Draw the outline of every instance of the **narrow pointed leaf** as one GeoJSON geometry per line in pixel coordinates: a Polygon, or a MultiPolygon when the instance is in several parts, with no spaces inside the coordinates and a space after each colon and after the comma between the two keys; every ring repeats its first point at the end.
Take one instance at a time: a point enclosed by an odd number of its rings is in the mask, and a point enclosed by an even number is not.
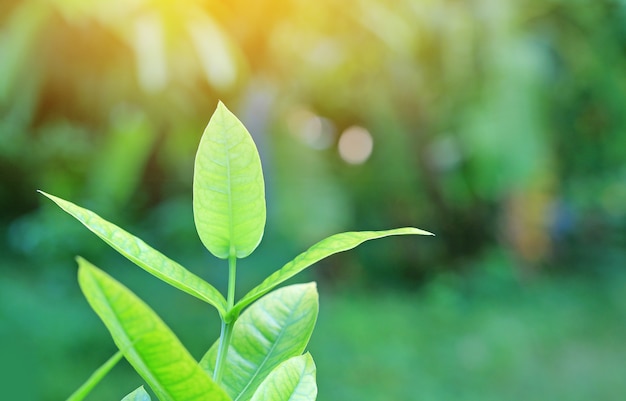
{"type": "Polygon", "coordinates": [[[54,202],[65,211],[74,217],[114,249],[134,263],[151,274],[173,286],[187,293],[216,307],[221,316],[225,316],[227,303],[219,291],[202,279],[148,245],[145,242],[104,219],[87,209],[78,206],[70,202],[44,192],[38,191],[54,202]]]}
{"type": "Polygon", "coordinates": [[[241,258],[248,256],[258,246],[263,234],[266,218],[265,193],[261,164],[257,149],[249,133],[242,123],[220,102],[204,132],[196,155],[193,185],[193,202],[194,218],[197,230],[202,242],[211,253],[219,258],[228,258],[231,254],[241,258]]]}
{"type": "Polygon", "coordinates": [[[149,395],[145,390],[143,386],[141,386],[135,390],[124,397],[121,401],[151,401],[151,399],[149,395]]]}
{"type": "Polygon", "coordinates": [[[317,395],[316,374],[316,368],[313,360],[310,354],[307,353],[303,355],[294,357],[284,362],[275,369],[271,373],[263,382],[259,387],[250,401],[314,401],[317,395]]]}
{"type": "Polygon", "coordinates": [[[66,401],[80,401],[84,399],[91,391],[106,375],[118,362],[122,359],[123,355],[120,351],[118,351],[110,358],[91,375],[84,384],[73,393],[66,401]]]}
{"type": "MultiPolygon", "coordinates": [[[[318,296],[315,283],[288,286],[275,291],[265,296],[246,310],[234,324],[231,345],[228,351],[223,380],[223,386],[234,401],[245,401],[250,399],[256,389],[270,372],[283,361],[291,357],[302,354],[311,336],[318,315],[318,296]]],[[[219,342],[215,342],[199,363],[208,372],[213,374],[219,342]]]]}
{"type": "Polygon", "coordinates": [[[161,401],[190,401],[201,400],[228,401],[229,397],[206,373],[184,347],[175,335],[158,316],[154,311],[128,289],[108,275],[82,258],[78,258],[79,268],[79,284],[89,303],[107,327],[114,341],[129,362],[148,384],[161,401]]]}
{"type": "Polygon", "coordinates": [[[232,308],[227,317],[227,320],[231,320],[237,316],[244,308],[269,291],[308,267],[321,260],[334,254],[354,248],[364,242],[370,240],[395,235],[433,235],[432,233],[412,227],[407,227],[390,230],[380,231],[346,232],[333,235],[317,243],[265,279],[264,281],[249,292],[232,308]]]}

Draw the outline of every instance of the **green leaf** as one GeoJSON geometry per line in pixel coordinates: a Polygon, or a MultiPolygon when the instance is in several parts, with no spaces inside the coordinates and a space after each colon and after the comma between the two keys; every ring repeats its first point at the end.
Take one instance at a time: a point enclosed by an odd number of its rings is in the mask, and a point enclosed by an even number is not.
{"type": "MultiPolygon", "coordinates": [[[[234,324],[231,345],[228,351],[223,380],[223,386],[234,400],[239,401],[249,400],[258,386],[271,371],[282,362],[291,357],[302,354],[311,336],[318,315],[318,296],[315,282],[288,286],[275,291],[264,297],[247,309],[234,324]]],[[[210,374],[214,372],[219,343],[215,342],[199,363],[210,374]]]]}
{"type": "Polygon", "coordinates": [[[124,397],[121,401],[151,401],[151,399],[149,395],[145,390],[143,386],[141,386],[135,390],[124,397]]]}
{"type": "Polygon", "coordinates": [[[65,211],[77,219],[90,230],[121,254],[140,267],[156,277],[185,292],[216,307],[221,316],[225,315],[227,305],[226,301],[219,291],[202,279],[148,245],[145,242],[104,219],[87,209],[78,206],[55,196],[39,191],[43,195],[49,198],[65,211]]]}
{"type": "Polygon", "coordinates": [[[124,355],[119,351],[118,351],[110,358],[91,375],[84,384],[73,393],[66,401],[80,401],[84,399],[91,391],[106,375],[121,359],[124,355]]]}
{"type": "Polygon", "coordinates": [[[210,252],[217,257],[225,259],[232,255],[243,258],[253,252],[262,239],[266,218],[265,193],[261,162],[255,145],[250,135],[242,123],[220,102],[204,132],[196,155],[193,186],[193,206],[196,228],[203,243],[210,252]]]}
{"type": "Polygon", "coordinates": [[[333,235],[317,243],[265,279],[264,281],[249,292],[230,310],[226,318],[227,321],[231,321],[247,306],[283,282],[315,263],[331,255],[354,248],[364,242],[370,240],[395,235],[433,235],[432,233],[412,227],[407,227],[390,230],[380,231],[346,232],[333,235]]]}
{"type": "Polygon", "coordinates": [[[316,368],[310,353],[304,355],[296,356],[284,362],[275,369],[263,382],[259,387],[250,401],[314,401],[317,395],[316,374],[316,368]]]}
{"type": "Polygon", "coordinates": [[[231,399],[206,373],[184,347],[175,335],[158,316],[154,311],[128,289],[105,273],[85,260],[79,257],[79,284],[90,305],[99,316],[110,332],[114,341],[129,362],[150,386],[160,401],[182,401],[203,400],[224,401],[231,399]]]}

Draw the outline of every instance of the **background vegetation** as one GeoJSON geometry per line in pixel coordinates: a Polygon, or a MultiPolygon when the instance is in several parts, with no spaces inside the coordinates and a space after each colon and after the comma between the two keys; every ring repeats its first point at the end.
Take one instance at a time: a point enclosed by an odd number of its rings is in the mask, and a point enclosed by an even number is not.
{"type": "MultiPolygon", "coordinates": [[[[217,332],[216,319],[200,305],[155,283],[121,259],[35,193],[40,188],[88,207],[133,232],[204,277],[224,286],[226,269],[206,254],[195,234],[191,210],[191,184],[194,153],[202,131],[220,98],[245,122],[259,146],[265,170],[269,208],[266,237],[255,258],[240,268],[241,292],[315,241],[335,232],[412,225],[438,233],[433,239],[400,238],[380,241],[330,259],[311,272],[323,291],[320,321],[311,345],[319,367],[320,400],[364,400],[617,399],[625,393],[626,319],[626,3],[622,0],[395,0],[329,0],[197,1],[3,0],[0,4],[0,335],[5,391],[22,391],[21,399],[57,400],[67,395],[112,352],[113,345],[79,293],[72,256],[81,254],[131,283],[131,288],[149,300],[199,356],[217,332]]],[[[99,399],[117,399],[138,382],[121,366],[99,387],[99,399]]]]}

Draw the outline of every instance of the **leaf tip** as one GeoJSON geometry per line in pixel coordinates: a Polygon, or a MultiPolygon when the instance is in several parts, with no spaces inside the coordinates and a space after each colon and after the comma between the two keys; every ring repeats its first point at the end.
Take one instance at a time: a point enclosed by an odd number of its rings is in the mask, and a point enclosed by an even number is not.
{"type": "Polygon", "coordinates": [[[224,103],[220,100],[218,100],[218,103],[216,108],[216,112],[218,111],[222,112],[227,111],[225,112],[230,112],[230,111],[224,103]]]}
{"type": "Polygon", "coordinates": [[[79,276],[87,273],[87,271],[91,272],[95,272],[97,270],[96,266],[78,254],[75,258],[75,260],[78,264],[79,276]]]}
{"type": "Polygon", "coordinates": [[[49,199],[61,207],[62,207],[61,203],[65,201],[64,200],[58,197],[41,190],[38,189],[37,192],[42,195],[49,199]]]}
{"type": "Polygon", "coordinates": [[[435,234],[431,232],[424,230],[412,227],[413,230],[415,234],[430,236],[435,236],[435,234]]]}
{"type": "Polygon", "coordinates": [[[241,123],[240,121],[230,109],[220,100],[218,100],[218,103],[215,111],[213,115],[218,117],[218,115],[222,118],[232,118],[236,120],[237,122],[241,123]]]}
{"type": "Polygon", "coordinates": [[[42,190],[38,189],[37,188],[36,192],[50,199],[52,199],[53,196],[50,194],[49,194],[42,190]]]}
{"type": "Polygon", "coordinates": [[[79,272],[82,270],[83,270],[89,266],[90,264],[88,261],[81,256],[77,255],[75,258],[76,263],[78,264],[79,272]]]}

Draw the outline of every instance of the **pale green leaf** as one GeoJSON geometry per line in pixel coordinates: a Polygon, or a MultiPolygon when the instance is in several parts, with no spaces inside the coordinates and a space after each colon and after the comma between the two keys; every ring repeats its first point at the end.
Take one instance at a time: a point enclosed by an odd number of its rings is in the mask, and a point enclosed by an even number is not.
{"type": "Polygon", "coordinates": [[[145,390],[143,386],[141,386],[135,390],[124,397],[121,401],[151,401],[151,399],[149,395],[145,390]]]}
{"type": "MultiPolygon", "coordinates": [[[[223,386],[235,401],[245,401],[250,399],[256,389],[264,379],[278,364],[291,357],[302,354],[311,336],[318,315],[318,296],[315,283],[288,286],[272,292],[259,300],[244,312],[234,324],[231,345],[228,351],[223,380],[223,386]]],[[[217,341],[201,360],[200,364],[208,373],[213,373],[219,345],[217,341]]]]}
{"type": "Polygon", "coordinates": [[[390,230],[380,231],[346,232],[333,235],[317,243],[265,279],[264,281],[249,292],[232,308],[227,317],[228,321],[234,319],[244,308],[269,291],[308,267],[321,260],[334,254],[351,249],[368,240],[380,238],[395,235],[434,235],[431,233],[420,229],[409,227],[390,230]]]}
{"type": "Polygon", "coordinates": [[[217,257],[225,259],[232,255],[242,258],[248,256],[258,245],[262,238],[266,219],[265,193],[261,164],[257,149],[250,135],[242,123],[220,102],[204,132],[196,155],[193,184],[193,204],[194,218],[199,236],[209,251],[217,257]]]}
{"type": "Polygon", "coordinates": [[[223,389],[219,387],[199,365],[177,338],[153,310],[128,289],[105,273],[82,258],[78,258],[79,268],[79,284],[89,303],[107,327],[114,341],[129,362],[148,384],[161,401],[190,401],[201,400],[226,401],[230,399],[223,389]]]}
{"type": "Polygon", "coordinates": [[[284,362],[275,369],[270,374],[259,387],[250,401],[314,401],[317,395],[316,374],[316,369],[312,356],[308,353],[303,355],[294,357],[284,362]]]}
{"type": "Polygon", "coordinates": [[[118,351],[110,358],[91,375],[84,384],[75,391],[66,401],[80,401],[84,399],[91,391],[106,375],[118,362],[122,359],[123,355],[120,351],[118,351]]]}
{"type": "Polygon", "coordinates": [[[154,276],[187,293],[216,307],[221,316],[225,316],[227,303],[219,291],[202,279],[148,245],[145,242],[104,219],[87,209],[78,206],[70,202],[44,192],[38,191],[54,202],[65,211],[77,219],[90,230],[125,257],[154,276]]]}

